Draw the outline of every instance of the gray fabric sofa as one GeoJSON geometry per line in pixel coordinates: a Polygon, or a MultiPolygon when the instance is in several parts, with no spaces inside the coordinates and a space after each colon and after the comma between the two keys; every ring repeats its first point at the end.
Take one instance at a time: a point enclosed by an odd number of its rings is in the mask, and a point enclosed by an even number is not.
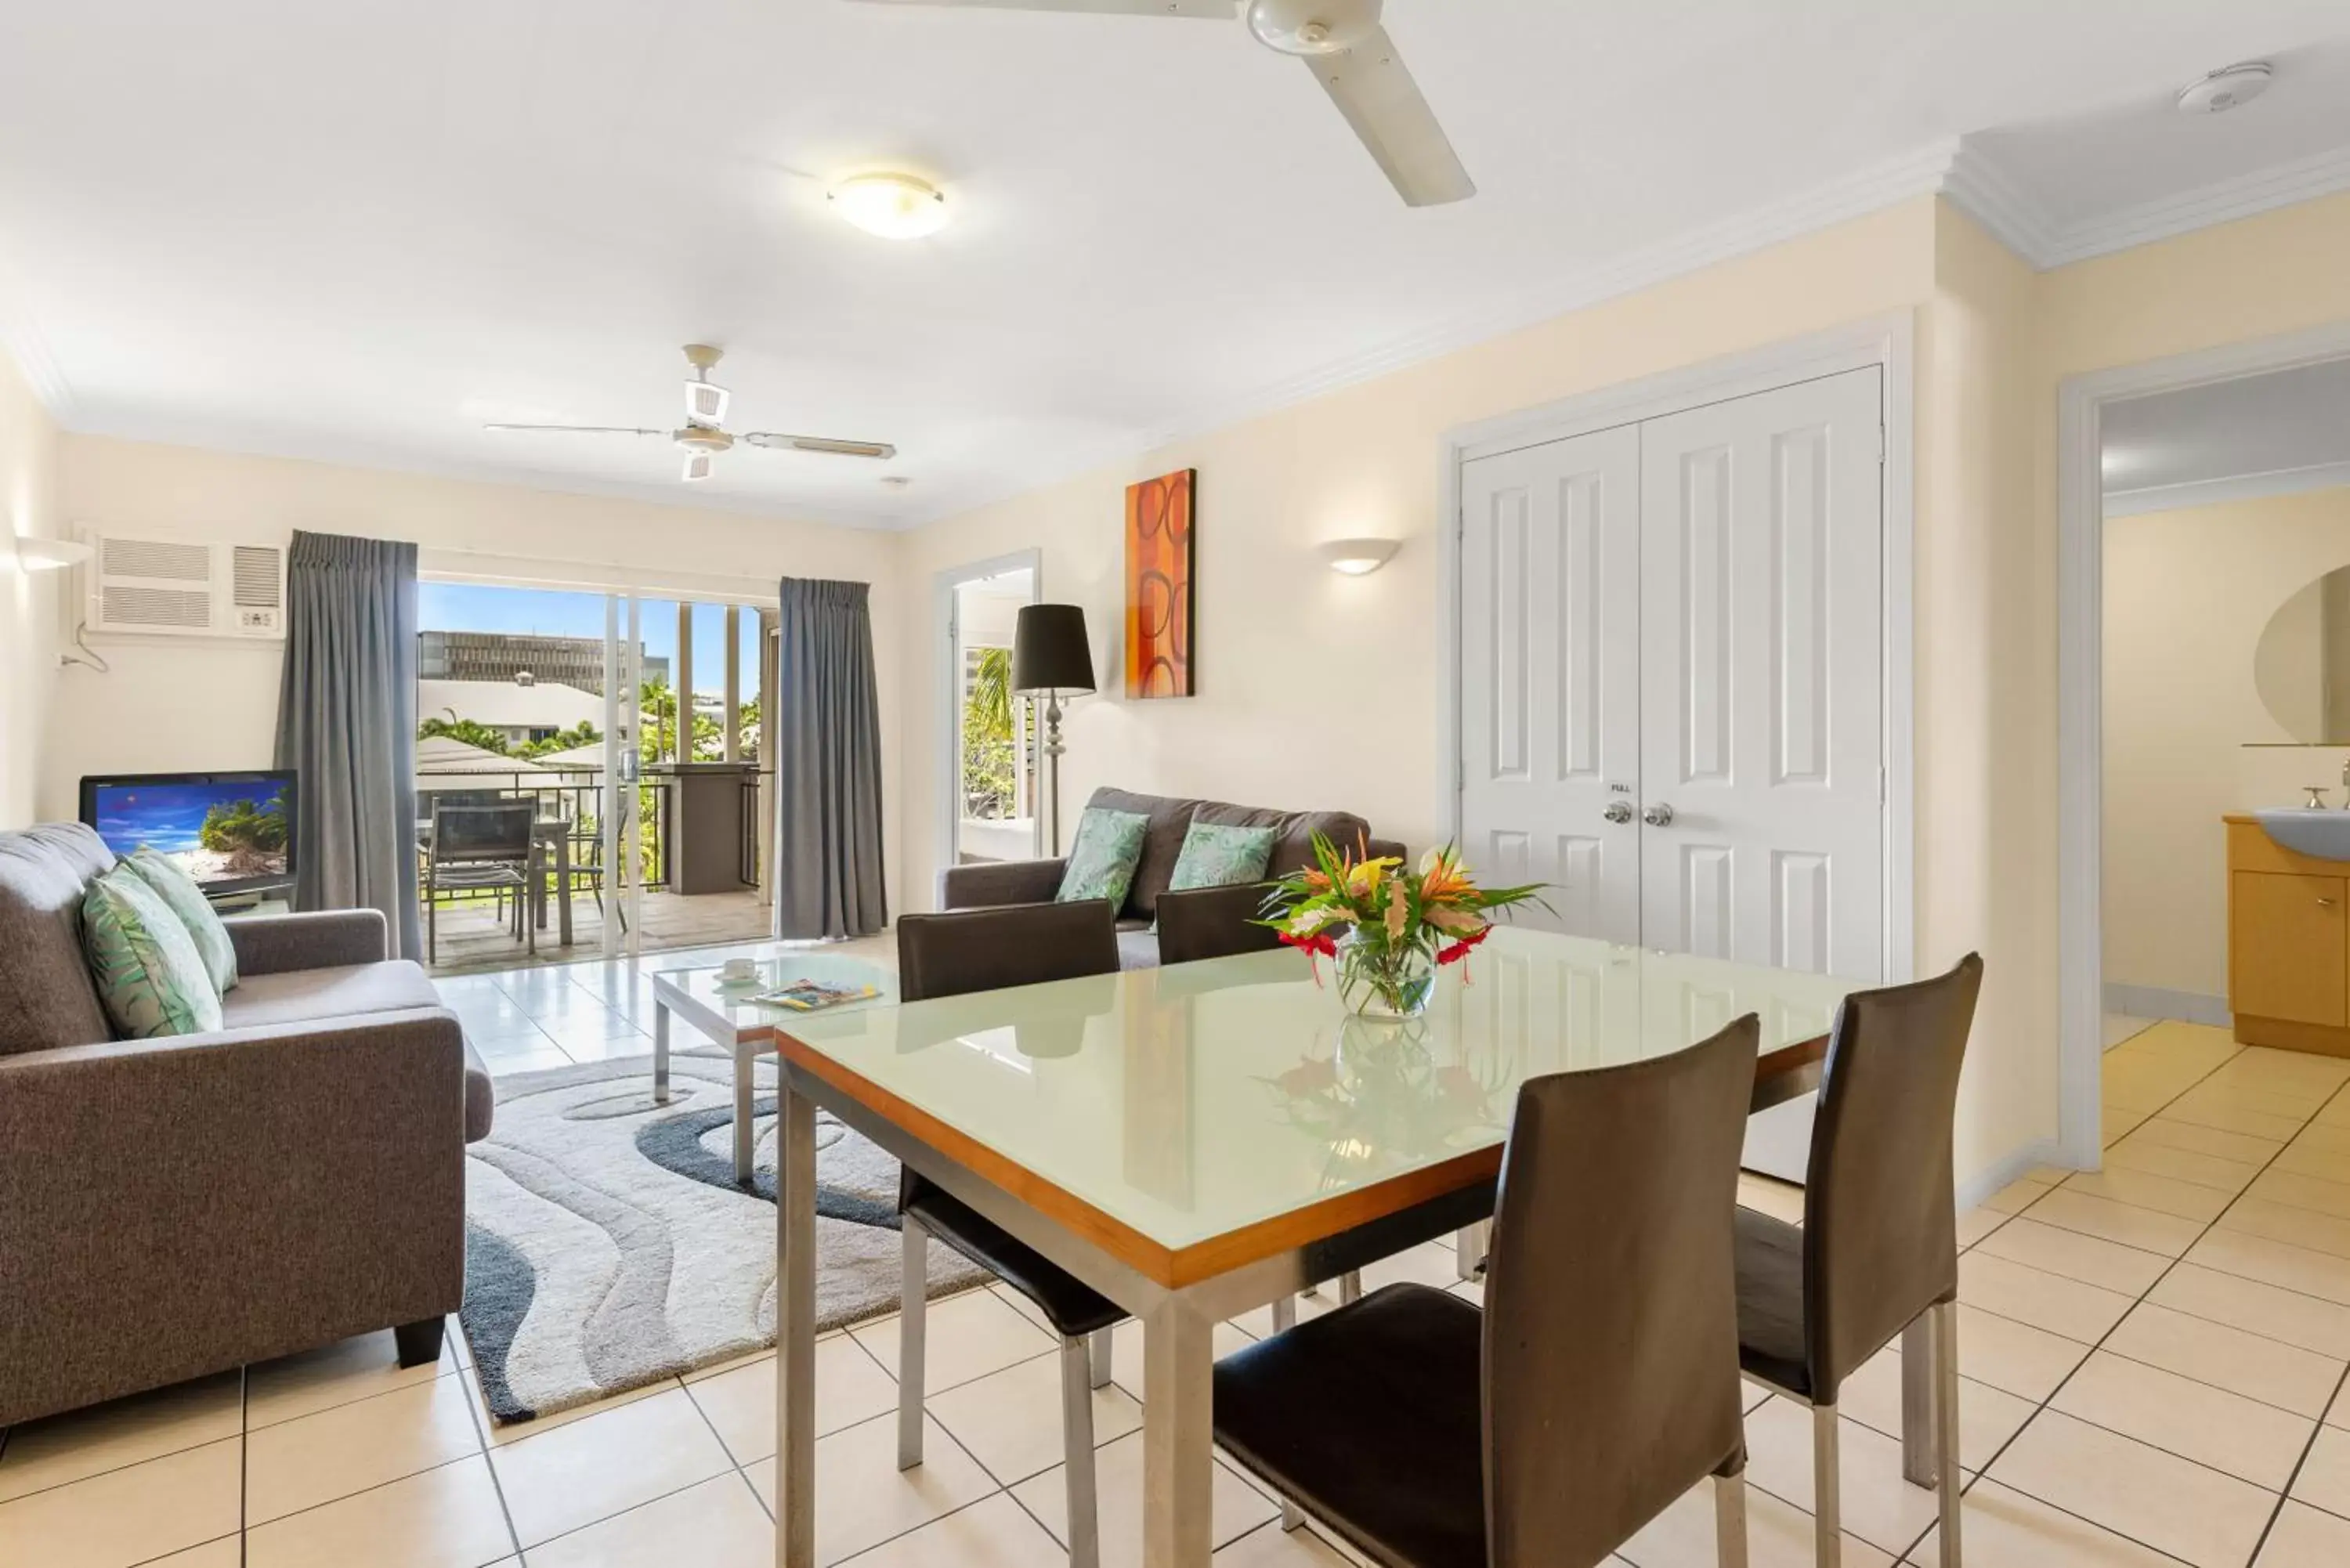
{"type": "Polygon", "coordinates": [[[438,1356],[443,1323],[464,1293],[464,1144],[487,1135],[494,1109],[490,1079],[419,965],[387,960],[383,918],[374,910],[251,919],[230,923],[242,980],[224,998],[223,1031],[142,1041],[114,1041],[82,960],[78,925],[83,888],[114,859],[94,832],[77,824],[0,833],[0,1427],[393,1326],[402,1366],[438,1356]]]}
{"type": "MultiPolygon", "coordinates": [[[[1354,853],[1402,857],[1402,844],[1372,836],[1365,819],[1344,811],[1287,812],[1214,801],[1143,794],[1105,786],[1096,790],[1087,805],[1144,815],[1149,820],[1141,857],[1118,926],[1123,967],[1140,968],[1277,944],[1271,930],[1253,925],[1266,889],[1261,885],[1176,891],[1168,888],[1187,832],[1193,820],[1211,825],[1276,827],[1277,833],[1267,872],[1275,877],[1312,865],[1312,837],[1317,832],[1354,853]]],[[[951,867],[940,875],[940,909],[950,911],[1052,900],[1066,868],[1066,857],[951,867]]]]}

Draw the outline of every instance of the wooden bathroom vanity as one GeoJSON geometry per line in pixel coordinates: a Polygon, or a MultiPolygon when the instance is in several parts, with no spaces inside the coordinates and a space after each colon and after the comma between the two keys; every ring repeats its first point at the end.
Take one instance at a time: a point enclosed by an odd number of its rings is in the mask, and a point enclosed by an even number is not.
{"type": "Polygon", "coordinates": [[[2248,1044],[2350,1057],[2350,862],[2307,857],[2278,845],[2251,815],[2225,815],[2229,879],[2229,981],[2235,1039],[2248,1044]]]}

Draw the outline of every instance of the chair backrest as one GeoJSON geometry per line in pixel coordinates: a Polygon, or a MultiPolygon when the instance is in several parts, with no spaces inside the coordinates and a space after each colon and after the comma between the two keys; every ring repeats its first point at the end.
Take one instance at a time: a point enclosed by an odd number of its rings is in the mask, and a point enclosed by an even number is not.
{"type": "Polygon", "coordinates": [[[1019,905],[936,914],[901,916],[897,924],[900,998],[909,1002],[1117,971],[1119,967],[1114,909],[1106,900],[1019,905]]]}
{"type": "Polygon", "coordinates": [[[504,792],[497,789],[432,789],[423,794],[430,808],[483,806],[499,805],[506,799],[504,792]]]}
{"type": "Polygon", "coordinates": [[[536,811],[533,802],[526,799],[487,805],[452,805],[434,804],[432,856],[435,863],[445,864],[472,861],[522,861],[528,858],[536,811]]]}
{"type": "Polygon", "coordinates": [[[1666,1057],[1616,1067],[1534,1077],[1521,1087],[1503,1158],[1483,1322],[1484,1442],[1489,1560],[1497,1568],[1535,1563],[1578,1568],[1598,1563],[1707,1474],[1733,1469],[1743,1454],[1733,1251],[1737,1175],[1758,1054],[1759,1023],[1750,1013],[1700,1044],[1666,1057]]]}
{"type": "Polygon", "coordinates": [[[1808,1371],[1823,1399],[1930,1304],[1951,1298],[1957,1288],[1952,1137],[1956,1096],[1984,966],[1971,954],[1936,979],[1852,994],[1839,1010],[1825,1063],[1806,1175],[1804,1241],[1804,1302],[1808,1371]]]}
{"type": "Polygon", "coordinates": [[[1257,923],[1269,886],[1255,884],[1162,893],[1157,904],[1157,931],[1160,963],[1170,965],[1272,950],[1280,946],[1280,936],[1272,929],[1257,923]]]}

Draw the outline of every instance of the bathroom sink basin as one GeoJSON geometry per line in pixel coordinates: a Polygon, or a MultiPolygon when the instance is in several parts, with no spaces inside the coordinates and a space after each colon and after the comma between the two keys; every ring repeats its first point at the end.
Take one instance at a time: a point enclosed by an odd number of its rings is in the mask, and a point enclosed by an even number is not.
{"type": "Polygon", "coordinates": [[[2350,810],[2303,807],[2262,809],[2253,815],[2268,836],[2281,846],[2305,856],[2331,860],[2350,861],[2350,810]]]}

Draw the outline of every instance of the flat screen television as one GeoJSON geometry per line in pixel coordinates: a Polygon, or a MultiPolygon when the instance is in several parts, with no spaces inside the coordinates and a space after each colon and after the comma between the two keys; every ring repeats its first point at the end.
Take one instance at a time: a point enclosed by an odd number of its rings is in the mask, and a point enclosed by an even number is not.
{"type": "Polygon", "coordinates": [[[185,868],[207,893],[226,894],[289,884],[294,880],[296,773],[289,770],[87,776],[80,781],[79,815],[120,857],[144,846],[164,853],[185,868]]]}

